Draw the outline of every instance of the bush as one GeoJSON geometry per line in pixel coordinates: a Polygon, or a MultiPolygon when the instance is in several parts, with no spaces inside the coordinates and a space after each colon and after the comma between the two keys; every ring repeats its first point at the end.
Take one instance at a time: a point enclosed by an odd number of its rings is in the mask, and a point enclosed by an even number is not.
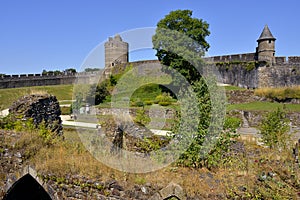
{"type": "Polygon", "coordinates": [[[158,104],[162,106],[167,106],[173,104],[170,102],[159,102],[158,104]]]}
{"type": "Polygon", "coordinates": [[[137,101],[136,103],[135,101],[135,106],[140,107],[144,107],[144,102],[142,101],[137,101]]]}
{"type": "Polygon", "coordinates": [[[152,105],[154,102],[150,100],[146,100],[148,101],[145,101],[145,105],[152,105]]]}
{"type": "Polygon", "coordinates": [[[240,119],[236,117],[226,117],[223,128],[225,129],[223,130],[233,130],[233,131],[237,129],[241,124],[241,119],[240,119]]]}
{"type": "Polygon", "coordinates": [[[146,113],[144,109],[138,109],[136,115],[135,122],[140,124],[141,125],[147,125],[151,120],[150,118],[146,113]]]}
{"type": "Polygon", "coordinates": [[[163,101],[165,102],[172,101],[172,98],[169,93],[162,93],[162,94],[157,96],[155,99],[155,100],[160,102],[163,101]]]}
{"type": "Polygon", "coordinates": [[[289,123],[288,125],[289,120],[286,117],[286,113],[279,109],[276,109],[278,110],[269,113],[265,116],[260,125],[260,129],[262,137],[263,142],[268,146],[271,148],[286,148],[286,145],[289,138],[288,132],[289,128],[289,123]]]}

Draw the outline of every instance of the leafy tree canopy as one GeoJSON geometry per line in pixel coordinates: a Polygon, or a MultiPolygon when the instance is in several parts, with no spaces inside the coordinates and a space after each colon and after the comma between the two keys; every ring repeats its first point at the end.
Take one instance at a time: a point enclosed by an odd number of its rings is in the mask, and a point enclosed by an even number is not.
{"type": "MultiPolygon", "coordinates": [[[[158,51],[156,55],[163,65],[170,67],[166,69],[174,69],[183,75],[192,85],[194,81],[199,81],[201,77],[198,70],[194,65],[199,65],[198,59],[202,57],[208,49],[209,45],[205,38],[210,34],[208,27],[209,27],[208,23],[202,20],[203,19],[192,18],[192,10],[177,10],[171,12],[158,22],[156,32],[152,39],[154,48],[154,49],[158,51]]],[[[166,70],[165,72],[171,72],[166,70]]]]}

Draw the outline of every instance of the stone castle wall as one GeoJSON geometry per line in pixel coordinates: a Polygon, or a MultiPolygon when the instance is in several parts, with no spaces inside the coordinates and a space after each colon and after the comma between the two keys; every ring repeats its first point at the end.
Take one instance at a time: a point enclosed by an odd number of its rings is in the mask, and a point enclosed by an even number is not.
{"type": "Polygon", "coordinates": [[[82,83],[90,83],[95,82],[95,79],[98,79],[101,75],[102,71],[98,71],[100,72],[85,72],[70,74],[63,75],[45,74],[30,74],[12,75],[8,75],[0,76],[0,89],[9,88],[29,87],[36,86],[57,85],[64,85],[73,84],[77,82],[82,83]]]}
{"type": "Polygon", "coordinates": [[[293,86],[300,85],[300,56],[279,57],[275,57],[275,63],[260,62],[256,60],[256,53],[249,53],[247,54],[241,54],[221,56],[217,56],[205,58],[204,60],[210,63],[214,63],[217,68],[219,73],[218,77],[218,81],[225,84],[228,84],[246,88],[278,87],[288,87],[293,86]]]}
{"type": "Polygon", "coordinates": [[[244,66],[240,64],[233,64],[229,67],[218,67],[219,74],[218,79],[221,83],[233,85],[245,88],[251,88],[276,87],[283,87],[300,86],[300,64],[288,64],[266,65],[261,66],[257,65],[254,69],[250,70],[244,66]]]}
{"type": "MultiPolygon", "coordinates": [[[[221,56],[217,56],[204,58],[208,63],[214,63],[216,66],[219,74],[218,77],[218,81],[222,83],[247,88],[276,87],[284,87],[300,85],[300,56],[280,57],[275,57],[275,63],[271,64],[255,61],[255,53],[250,53],[248,54],[241,54],[221,56]],[[247,65],[247,63],[252,63],[249,65],[255,65],[255,67],[247,65]]],[[[7,88],[29,87],[34,86],[59,85],[79,83],[83,84],[94,83],[103,78],[108,78],[111,73],[117,73],[123,71],[126,67],[131,66],[133,67],[137,65],[152,65],[160,62],[156,60],[150,60],[148,61],[139,61],[131,63],[126,63],[120,64],[114,67],[108,67],[98,72],[94,72],[71,74],[62,75],[44,74],[32,74],[10,75],[0,76],[0,89],[7,88]]]]}
{"type": "Polygon", "coordinates": [[[215,56],[204,58],[205,61],[212,62],[224,62],[239,61],[243,61],[245,62],[252,61],[256,60],[256,53],[246,53],[244,54],[239,54],[227,55],[219,56],[215,56]]]}

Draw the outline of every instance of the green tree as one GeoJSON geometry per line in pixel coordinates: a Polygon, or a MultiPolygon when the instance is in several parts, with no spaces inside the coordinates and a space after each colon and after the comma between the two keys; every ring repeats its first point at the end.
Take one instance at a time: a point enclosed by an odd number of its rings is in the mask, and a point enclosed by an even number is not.
{"type": "Polygon", "coordinates": [[[166,66],[165,72],[169,73],[171,69],[175,69],[185,77],[192,85],[194,81],[196,81],[200,79],[199,69],[195,68],[194,64],[201,64],[194,62],[196,58],[202,57],[208,49],[209,45],[205,39],[210,33],[208,29],[209,26],[207,22],[203,21],[202,19],[192,18],[192,10],[177,10],[171,12],[158,22],[156,32],[152,39],[154,49],[158,51],[156,55],[161,63],[166,66]],[[192,55],[188,55],[190,51],[196,54],[196,56],[192,55]],[[184,35],[191,40],[187,40],[183,36],[184,35]],[[194,63],[189,63],[193,60],[194,63]],[[188,56],[189,60],[186,60],[188,56]],[[170,30],[171,32],[167,31],[170,30]]]}
{"type": "Polygon", "coordinates": [[[84,71],[87,72],[95,72],[100,71],[100,68],[85,68],[84,71]]]}
{"type": "Polygon", "coordinates": [[[93,85],[91,86],[87,95],[86,101],[91,104],[94,105],[100,105],[98,104],[103,103],[110,94],[109,90],[108,89],[108,82],[106,81],[103,82],[97,85],[93,85]]]}
{"type": "Polygon", "coordinates": [[[206,38],[210,33],[208,29],[209,24],[201,19],[192,18],[192,11],[188,10],[177,10],[171,12],[158,22],[156,32],[152,39],[153,45],[157,52],[157,56],[159,60],[165,67],[163,71],[172,75],[173,80],[172,87],[176,88],[180,95],[184,94],[193,96],[190,91],[196,95],[196,102],[190,104],[192,98],[182,99],[179,103],[181,106],[181,111],[178,118],[182,121],[175,126],[173,131],[175,139],[179,141],[181,145],[173,150],[180,152],[186,150],[179,157],[178,163],[184,166],[205,167],[211,168],[222,163],[224,153],[228,151],[232,139],[235,135],[231,127],[235,126],[230,122],[222,130],[223,119],[225,111],[225,94],[217,86],[215,78],[207,73],[207,77],[203,77],[201,73],[204,71],[204,62],[202,59],[209,47],[206,38]],[[184,81],[177,73],[173,73],[174,70],[182,75],[185,79],[184,81]],[[193,86],[189,90],[185,81],[193,86]]]}
{"type": "Polygon", "coordinates": [[[277,110],[269,113],[265,116],[260,125],[260,129],[262,137],[263,142],[268,146],[271,148],[285,148],[289,137],[288,133],[289,129],[289,121],[286,117],[286,113],[278,108],[277,110]]]}
{"type": "Polygon", "coordinates": [[[64,72],[68,74],[75,74],[76,73],[76,69],[72,68],[67,68],[69,69],[65,69],[64,72]]]}
{"type": "Polygon", "coordinates": [[[79,113],[79,109],[80,109],[83,103],[83,94],[81,92],[77,92],[75,97],[75,101],[73,102],[72,103],[70,107],[70,113],[79,113]]]}

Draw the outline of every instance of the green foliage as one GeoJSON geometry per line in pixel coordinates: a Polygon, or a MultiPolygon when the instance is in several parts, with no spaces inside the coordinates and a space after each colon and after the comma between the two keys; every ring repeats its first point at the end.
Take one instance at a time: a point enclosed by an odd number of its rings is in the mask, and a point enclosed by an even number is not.
{"type": "MultiPolygon", "coordinates": [[[[208,23],[202,20],[203,19],[192,18],[192,10],[177,10],[171,12],[158,22],[156,32],[152,39],[154,49],[158,51],[156,55],[161,63],[167,67],[164,71],[168,73],[172,71],[169,69],[174,69],[180,73],[191,83],[197,80],[201,77],[197,69],[193,65],[201,65],[201,57],[204,56],[204,52],[208,50],[209,46],[205,38],[211,33],[208,30],[208,23]]],[[[169,73],[173,76],[177,75],[173,73],[169,73]]],[[[179,86],[179,82],[174,84],[179,86]]]]}
{"type": "Polygon", "coordinates": [[[147,115],[144,109],[139,109],[136,111],[136,115],[135,122],[145,126],[146,125],[151,121],[150,117],[147,115]]]}
{"type": "Polygon", "coordinates": [[[150,100],[146,100],[144,103],[146,104],[144,105],[152,105],[154,102],[150,100]]]}
{"type": "Polygon", "coordinates": [[[49,144],[52,143],[54,138],[55,138],[55,134],[52,132],[51,127],[47,127],[45,121],[42,121],[38,126],[34,124],[34,122],[32,118],[30,118],[24,121],[25,120],[16,120],[13,116],[9,115],[7,117],[3,118],[0,119],[0,129],[13,130],[20,132],[28,132],[30,133],[37,132],[39,136],[43,139],[45,143],[49,144]]]}
{"type": "Polygon", "coordinates": [[[227,70],[232,70],[233,68],[233,66],[240,66],[248,71],[251,71],[255,69],[260,63],[261,62],[255,61],[247,61],[249,62],[243,61],[230,61],[226,62],[219,62],[215,63],[216,66],[220,68],[221,66],[221,68],[225,68],[227,70]]]}
{"type": "Polygon", "coordinates": [[[225,129],[223,130],[229,130],[234,131],[238,128],[240,127],[241,123],[241,119],[240,119],[236,117],[226,117],[223,128],[225,129]]]}
{"type": "Polygon", "coordinates": [[[75,102],[72,102],[71,106],[70,107],[70,113],[74,113],[79,112],[79,110],[81,107],[83,103],[83,100],[82,93],[77,93],[75,98],[75,102]]]}
{"type": "Polygon", "coordinates": [[[110,94],[110,93],[108,89],[108,82],[106,81],[103,82],[97,85],[93,85],[91,86],[87,96],[87,102],[93,105],[100,105],[98,104],[103,103],[110,94]]]}
{"type": "Polygon", "coordinates": [[[115,76],[111,75],[110,74],[109,81],[110,85],[113,86],[117,84],[117,80],[115,76]]]}
{"type": "Polygon", "coordinates": [[[145,102],[148,101],[154,100],[156,97],[157,96],[161,94],[162,90],[160,86],[161,85],[155,84],[147,84],[145,85],[144,85],[135,90],[131,97],[131,101],[135,101],[140,100],[145,102]]]}
{"type": "Polygon", "coordinates": [[[87,72],[96,72],[100,70],[100,68],[85,68],[84,71],[87,72]]]}
{"type": "MultiPolygon", "coordinates": [[[[191,167],[204,167],[211,168],[219,166],[222,163],[227,161],[223,159],[224,154],[228,151],[229,147],[232,143],[232,138],[236,137],[233,129],[238,126],[239,122],[235,119],[229,120],[225,123],[226,125],[223,130],[219,130],[216,126],[219,125],[215,122],[211,121],[212,112],[220,112],[223,110],[217,106],[220,105],[214,104],[218,107],[213,109],[212,106],[211,98],[207,84],[210,84],[210,87],[219,87],[214,83],[210,82],[206,83],[202,77],[199,82],[194,83],[193,89],[197,96],[198,103],[195,108],[188,107],[182,109],[188,109],[188,113],[196,119],[196,117],[199,121],[198,128],[191,133],[191,128],[190,126],[191,122],[184,123],[179,126],[181,126],[180,133],[176,126],[172,132],[174,132],[176,137],[179,133],[180,137],[190,137],[189,135],[193,135],[193,139],[187,150],[181,155],[178,161],[179,165],[191,167]],[[209,127],[215,127],[217,131],[212,131],[209,127]],[[198,109],[198,113],[193,109],[198,109]]],[[[214,113],[214,115],[218,115],[218,113],[214,113]]],[[[213,94],[216,96],[219,94],[213,94]]]]}
{"type": "Polygon", "coordinates": [[[155,135],[150,138],[146,138],[141,141],[137,143],[137,148],[139,148],[139,151],[145,153],[147,153],[158,150],[167,145],[169,141],[169,140],[160,136],[155,135]]]}
{"type": "Polygon", "coordinates": [[[262,135],[262,139],[265,144],[271,148],[286,148],[286,145],[289,138],[288,132],[289,130],[289,123],[288,125],[289,120],[286,117],[286,113],[280,109],[276,109],[278,110],[268,113],[262,121],[260,125],[260,134],[262,135]]]}
{"type": "Polygon", "coordinates": [[[38,128],[38,132],[40,137],[44,139],[43,140],[47,143],[52,142],[52,140],[54,137],[53,131],[52,133],[51,130],[48,128],[47,127],[45,123],[45,121],[43,121],[39,124],[38,128]]]}
{"type": "Polygon", "coordinates": [[[171,104],[171,103],[173,100],[169,93],[161,93],[163,94],[159,95],[155,98],[155,102],[161,105],[162,101],[164,103],[168,103],[168,105],[171,104]]]}
{"type": "Polygon", "coordinates": [[[136,101],[134,105],[138,107],[144,107],[144,102],[140,100],[139,100],[137,101],[136,101]]]}
{"type": "Polygon", "coordinates": [[[171,102],[165,102],[161,101],[157,103],[161,106],[167,106],[171,105],[171,102]]]}

